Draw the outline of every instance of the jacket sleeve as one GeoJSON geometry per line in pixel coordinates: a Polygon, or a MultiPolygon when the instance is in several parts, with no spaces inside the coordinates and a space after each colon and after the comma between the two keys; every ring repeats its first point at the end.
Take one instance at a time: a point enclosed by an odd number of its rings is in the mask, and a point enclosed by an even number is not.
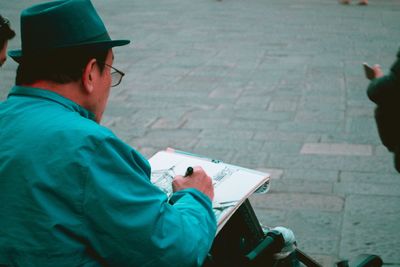
{"type": "Polygon", "coordinates": [[[85,190],[84,205],[85,218],[88,235],[87,239],[94,252],[93,257],[97,258],[112,266],[201,266],[210,248],[216,232],[216,222],[210,199],[196,189],[188,189],[177,192],[173,195],[170,202],[165,194],[150,182],[150,168],[148,162],[138,153],[115,137],[109,137],[98,146],[95,157],[88,162],[85,190]]]}
{"type": "Polygon", "coordinates": [[[400,93],[398,89],[399,83],[399,78],[392,73],[379,78],[373,79],[370,83],[367,90],[367,94],[370,100],[380,106],[383,105],[391,105],[398,104],[400,93]]]}

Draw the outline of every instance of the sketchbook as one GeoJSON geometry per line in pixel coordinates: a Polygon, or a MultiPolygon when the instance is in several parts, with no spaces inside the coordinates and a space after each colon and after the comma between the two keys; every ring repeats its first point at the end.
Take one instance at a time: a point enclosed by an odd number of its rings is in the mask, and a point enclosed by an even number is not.
{"type": "Polygon", "coordinates": [[[151,174],[151,181],[167,194],[168,196],[172,196],[172,180],[177,175],[184,175],[188,166],[201,166],[205,171],[213,180],[214,190],[213,210],[217,219],[217,233],[222,229],[224,225],[245,200],[253,193],[266,193],[269,188],[270,174],[225,163],[221,161],[169,148],[158,152],[149,159],[152,171],[151,174]]]}

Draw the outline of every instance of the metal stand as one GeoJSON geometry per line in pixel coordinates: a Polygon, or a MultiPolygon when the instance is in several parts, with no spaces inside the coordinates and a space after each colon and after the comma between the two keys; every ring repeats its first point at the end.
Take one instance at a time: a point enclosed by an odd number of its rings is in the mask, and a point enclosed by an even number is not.
{"type": "MultiPolygon", "coordinates": [[[[248,199],[246,200],[233,215],[215,238],[213,245],[203,267],[297,267],[301,266],[314,267],[323,267],[299,249],[297,249],[286,258],[278,260],[274,258],[274,254],[280,252],[284,246],[285,241],[281,233],[277,231],[270,231],[265,234],[248,199]]],[[[375,255],[360,255],[354,262],[342,261],[337,263],[337,267],[381,267],[383,263],[380,257],[375,255]]]]}
{"type": "Polygon", "coordinates": [[[245,267],[268,266],[273,266],[274,259],[271,255],[278,252],[284,247],[284,241],[282,233],[271,231],[266,236],[259,222],[249,201],[247,199],[230,219],[219,233],[215,239],[209,255],[203,267],[245,267]]]}

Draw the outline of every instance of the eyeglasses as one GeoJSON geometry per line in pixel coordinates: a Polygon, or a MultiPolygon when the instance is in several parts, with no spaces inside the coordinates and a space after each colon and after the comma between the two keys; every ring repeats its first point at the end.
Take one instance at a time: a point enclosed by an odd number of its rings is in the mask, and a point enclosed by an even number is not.
{"type": "Polygon", "coordinates": [[[125,73],[104,62],[100,62],[113,70],[111,73],[112,82],[111,83],[111,87],[114,87],[120,84],[122,80],[122,78],[125,74],[125,73]]]}

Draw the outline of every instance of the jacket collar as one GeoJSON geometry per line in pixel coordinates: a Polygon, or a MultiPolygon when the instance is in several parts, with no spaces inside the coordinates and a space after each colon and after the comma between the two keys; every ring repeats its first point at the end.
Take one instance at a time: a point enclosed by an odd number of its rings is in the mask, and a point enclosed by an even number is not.
{"type": "Polygon", "coordinates": [[[30,87],[22,86],[14,86],[9,93],[8,97],[13,96],[23,96],[36,98],[40,98],[47,101],[51,101],[59,104],[73,111],[78,112],[81,116],[89,119],[95,121],[95,115],[91,112],[71,100],[66,98],[59,94],[52,91],[47,90],[39,88],[30,87]]]}

